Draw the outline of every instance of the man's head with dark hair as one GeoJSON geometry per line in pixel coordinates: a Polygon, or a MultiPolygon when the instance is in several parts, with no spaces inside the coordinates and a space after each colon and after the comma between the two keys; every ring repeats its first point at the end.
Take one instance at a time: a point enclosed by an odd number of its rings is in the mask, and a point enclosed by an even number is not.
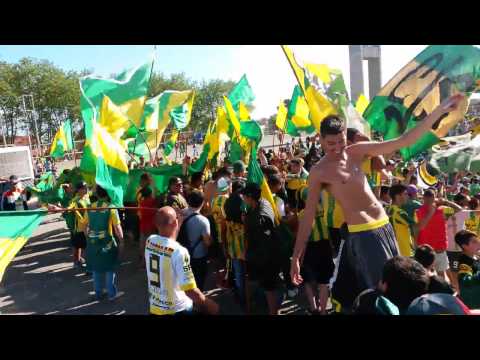
{"type": "Polygon", "coordinates": [[[472,197],[469,202],[468,206],[470,210],[477,210],[478,207],[480,203],[478,199],[476,197],[472,197]]]}
{"type": "Polygon", "coordinates": [[[370,139],[365,135],[355,128],[347,128],[347,144],[350,145],[354,144],[361,141],[370,141],[370,139]]]}
{"type": "Polygon", "coordinates": [[[196,172],[191,175],[191,183],[192,187],[197,188],[199,188],[203,183],[203,173],[201,172],[196,172]]]}
{"type": "Polygon", "coordinates": [[[280,176],[275,174],[276,175],[270,175],[268,178],[268,184],[272,192],[272,193],[276,193],[281,190],[282,186],[282,180],[280,176]]]}
{"type": "Polygon", "coordinates": [[[414,259],[417,261],[428,270],[432,268],[435,260],[435,252],[433,248],[429,245],[427,245],[429,244],[419,245],[415,252],[414,259]]]}
{"type": "Polygon", "coordinates": [[[435,195],[436,197],[434,190],[430,189],[426,189],[423,193],[423,201],[425,205],[427,205],[432,206],[435,201],[435,195]]]}
{"type": "Polygon", "coordinates": [[[235,180],[232,184],[232,193],[237,193],[241,191],[245,188],[245,182],[240,180],[235,180]]]}
{"type": "Polygon", "coordinates": [[[179,177],[175,177],[175,176],[170,178],[168,183],[169,191],[175,194],[178,194],[182,192],[183,190],[183,185],[182,181],[179,177]]]}
{"type": "Polygon", "coordinates": [[[152,179],[150,174],[145,172],[145,173],[142,174],[140,178],[140,185],[142,188],[147,186],[151,184],[152,180],[152,179]]]}
{"type": "Polygon", "coordinates": [[[249,182],[250,183],[247,183],[245,188],[243,189],[241,193],[243,196],[244,200],[246,204],[252,207],[256,206],[260,200],[261,196],[261,189],[259,185],[258,184],[249,182]]]}
{"type": "Polygon", "coordinates": [[[109,197],[107,191],[97,184],[95,192],[98,199],[105,199],[109,200],[109,197]]]}
{"type": "Polygon", "coordinates": [[[349,144],[353,144],[355,141],[355,137],[359,132],[359,130],[355,128],[347,128],[347,140],[349,144]]]}
{"type": "Polygon", "coordinates": [[[407,188],[405,185],[401,184],[395,184],[397,185],[392,185],[389,190],[389,194],[391,198],[393,204],[400,206],[402,206],[408,201],[408,197],[407,188]]]}
{"type": "Polygon", "coordinates": [[[465,195],[461,193],[458,193],[454,196],[453,200],[454,202],[462,207],[468,207],[469,200],[466,195],[465,195]]]}
{"type": "Polygon", "coordinates": [[[346,133],[345,128],[345,124],[343,120],[337,116],[331,115],[322,120],[320,127],[321,140],[321,144],[322,148],[326,155],[337,155],[342,153],[347,144],[346,133]]]}
{"type": "Polygon", "coordinates": [[[386,186],[381,186],[380,193],[380,199],[386,202],[390,202],[391,200],[389,193],[390,187],[386,186]]]}
{"type": "Polygon", "coordinates": [[[204,196],[202,192],[194,190],[195,191],[190,192],[186,200],[190,208],[194,209],[198,209],[202,207],[204,203],[204,196]]]}
{"type": "Polygon", "coordinates": [[[272,165],[264,165],[266,166],[261,166],[261,169],[265,176],[268,177],[272,175],[276,175],[280,173],[280,172],[276,166],[272,165]]]}
{"type": "Polygon", "coordinates": [[[395,256],[387,261],[384,266],[382,275],[381,288],[386,297],[392,302],[397,305],[401,312],[405,311],[413,300],[426,293],[429,285],[429,276],[427,270],[417,261],[407,257],[399,256],[395,256]]]}
{"type": "Polygon", "coordinates": [[[460,247],[461,247],[463,252],[470,256],[472,256],[479,250],[480,246],[480,242],[476,234],[470,231],[466,230],[461,230],[455,234],[455,243],[460,247]]]}

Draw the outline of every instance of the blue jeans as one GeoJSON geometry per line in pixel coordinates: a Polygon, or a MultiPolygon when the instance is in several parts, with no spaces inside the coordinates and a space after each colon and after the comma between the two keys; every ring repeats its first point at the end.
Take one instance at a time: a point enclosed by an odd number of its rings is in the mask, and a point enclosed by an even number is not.
{"type": "Polygon", "coordinates": [[[105,287],[107,290],[109,298],[113,298],[117,293],[117,288],[115,284],[116,280],[116,276],[115,272],[95,272],[94,270],[93,275],[94,288],[96,297],[99,298],[102,296],[103,290],[105,287]]]}
{"type": "Polygon", "coordinates": [[[232,259],[232,267],[233,273],[235,280],[235,286],[237,289],[240,299],[242,303],[245,303],[245,296],[246,298],[245,289],[245,262],[242,260],[236,259],[232,259]]]}

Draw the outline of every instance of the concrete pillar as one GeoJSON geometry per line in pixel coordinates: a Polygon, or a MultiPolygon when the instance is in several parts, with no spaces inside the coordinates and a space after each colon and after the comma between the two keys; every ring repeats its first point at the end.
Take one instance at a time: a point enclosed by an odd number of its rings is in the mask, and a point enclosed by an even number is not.
{"type": "Polygon", "coordinates": [[[379,92],[381,88],[381,71],[380,58],[370,58],[368,61],[369,84],[369,94],[370,100],[379,93],[379,92]]]}
{"type": "Polygon", "coordinates": [[[354,102],[357,100],[359,95],[364,92],[363,70],[362,63],[363,58],[362,49],[362,45],[349,45],[350,74],[350,78],[351,98],[354,102]]]}

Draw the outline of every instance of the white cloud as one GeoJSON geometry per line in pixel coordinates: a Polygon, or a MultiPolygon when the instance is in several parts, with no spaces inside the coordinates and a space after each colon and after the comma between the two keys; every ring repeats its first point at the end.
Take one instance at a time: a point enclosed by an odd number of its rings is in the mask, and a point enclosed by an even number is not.
{"type": "MultiPolygon", "coordinates": [[[[296,82],[292,71],[279,45],[246,45],[237,48],[232,66],[232,78],[240,78],[245,72],[256,96],[255,107],[252,116],[257,119],[270,116],[276,112],[276,107],[281,99],[289,98],[296,82]]],[[[342,70],[347,88],[350,89],[349,59],[348,45],[290,45],[291,49],[295,52],[298,61],[325,64],[342,70]]],[[[382,86],[395,75],[398,71],[424,49],[426,45],[387,45],[381,47],[382,55],[382,86]]]]}

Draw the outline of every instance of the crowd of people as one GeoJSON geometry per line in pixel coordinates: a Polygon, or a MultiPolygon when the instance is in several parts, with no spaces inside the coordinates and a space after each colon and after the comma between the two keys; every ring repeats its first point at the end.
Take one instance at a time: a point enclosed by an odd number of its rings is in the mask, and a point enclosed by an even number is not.
{"type": "MultiPolygon", "coordinates": [[[[417,173],[419,163],[402,161],[397,150],[412,144],[442,116],[455,109],[462,97],[456,96],[445,101],[417,127],[396,140],[385,142],[374,142],[355,128],[347,128],[341,118],[332,115],[322,121],[320,134],[259,152],[258,160],[273,196],[273,205],[265,196],[257,183],[249,182],[246,164],[241,159],[230,164],[227,153],[220,168],[180,177],[169,177],[167,193],[160,193],[148,172],[142,174],[133,209],[112,209],[107,192],[98,185],[90,192],[85,182],[62,184],[67,195],[62,204],[49,205],[50,211],[61,211],[70,231],[75,265],[93,276],[95,299],[115,301],[122,293],[117,290],[116,271],[125,241],[138,242],[138,268],[147,274],[150,314],[190,314],[194,309],[215,315],[222,309],[204,294],[213,281],[218,286],[231,288],[238,304],[246,314],[255,313],[259,297],[265,300],[265,313],[277,315],[284,299],[304,296],[310,315],[334,313],[359,314],[473,314],[480,306],[480,265],[477,255],[480,250],[480,177],[469,172],[437,176],[437,183],[431,187],[421,186],[417,173]]],[[[147,166],[142,158],[139,168],[147,166]]]]}

